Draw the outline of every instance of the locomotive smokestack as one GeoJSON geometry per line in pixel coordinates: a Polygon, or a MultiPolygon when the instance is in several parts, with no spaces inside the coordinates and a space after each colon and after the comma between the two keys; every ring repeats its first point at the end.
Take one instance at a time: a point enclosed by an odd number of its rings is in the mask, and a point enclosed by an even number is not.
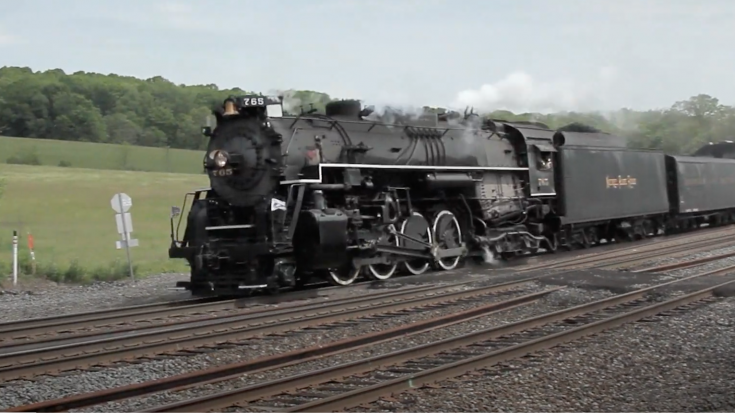
{"type": "Polygon", "coordinates": [[[328,103],[325,107],[325,111],[327,116],[332,117],[341,117],[357,119],[360,115],[361,109],[362,111],[360,100],[355,100],[350,99],[346,100],[334,101],[328,103]]]}

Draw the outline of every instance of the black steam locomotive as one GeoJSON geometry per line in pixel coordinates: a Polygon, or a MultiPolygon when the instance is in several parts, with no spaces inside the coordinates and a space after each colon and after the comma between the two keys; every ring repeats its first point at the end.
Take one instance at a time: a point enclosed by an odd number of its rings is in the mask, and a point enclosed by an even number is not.
{"type": "Polygon", "coordinates": [[[284,116],[281,97],[253,95],[229,98],[213,112],[218,124],[202,129],[210,141],[203,162],[212,186],[186,195],[193,196],[183,239],[179,241],[173,220],[181,211],[173,208],[169,257],[186,259],[192,268],[188,287],[195,295],[236,295],[259,290],[277,291],[284,287],[298,287],[318,277],[340,286],[353,283],[361,274],[376,280],[386,280],[398,272],[413,274],[458,268],[464,259],[491,260],[546,249],[588,247],[601,242],[630,240],[688,229],[704,222],[719,224],[735,221],[735,160],[675,157],[660,152],[627,149],[625,139],[576,126],[553,130],[541,124],[485,120],[473,113],[428,113],[416,117],[388,110],[380,114],[354,100],[329,102],[324,115],[310,111],[284,116]]]}

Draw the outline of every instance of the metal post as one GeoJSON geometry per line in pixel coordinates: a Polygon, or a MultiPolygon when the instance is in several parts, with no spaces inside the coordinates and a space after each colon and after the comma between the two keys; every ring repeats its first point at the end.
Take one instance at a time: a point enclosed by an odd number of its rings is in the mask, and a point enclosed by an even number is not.
{"type": "Polygon", "coordinates": [[[32,275],[36,276],[36,262],[34,248],[34,243],[32,235],[29,230],[27,239],[28,241],[28,246],[30,254],[31,260],[31,267],[32,275]]]}
{"type": "Polygon", "coordinates": [[[133,269],[130,252],[129,240],[130,240],[125,218],[125,211],[123,207],[122,196],[118,196],[119,207],[122,212],[121,217],[124,235],[123,233],[123,239],[125,243],[125,247],[129,266],[129,271],[131,280],[134,280],[134,274],[133,269]]]}
{"type": "Polygon", "coordinates": [[[17,285],[18,271],[18,239],[17,232],[15,229],[13,232],[13,285],[15,286],[17,285]]]}

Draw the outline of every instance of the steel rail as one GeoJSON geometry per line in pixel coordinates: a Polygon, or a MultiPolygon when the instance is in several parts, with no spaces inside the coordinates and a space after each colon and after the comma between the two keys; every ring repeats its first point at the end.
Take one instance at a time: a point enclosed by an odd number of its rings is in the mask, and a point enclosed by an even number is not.
{"type": "MultiPolygon", "coordinates": [[[[13,411],[58,411],[66,409],[83,407],[101,403],[105,401],[116,400],[147,394],[154,392],[185,388],[194,385],[198,385],[231,379],[233,375],[273,369],[304,362],[316,358],[356,349],[349,339],[281,355],[257,359],[252,361],[214,368],[199,372],[169,377],[154,381],[135,384],[88,394],[77,395],[70,398],[52,400],[19,407],[13,411]],[[279,360],[288,364],[278,365],[279,360]],[[275,363],[268,367],[262,367],[269,363],[275,363]]],[[[647,268],[646,271],[663,270],[677,268],[685,268],[699,264],[730,256],[733,254],[721,254],[721,255],[679,263],[647,268]]],[[[364,339],[374,343],[391,340],[384,335],[391,334],[394,330],[399,331],[404,327],[399,327],[386,331],[381,331],[367,335],[364,339]]],[[[444,317],[460,319],[465,317],[464,313],[483,311],[484,306],[461,313],[444,317]]],[[[647,289],[658,288],[688,279],[688,277],[651,287],[647,289]]],[[[726,271],[730,268],[724,268],[696,275],[698,277],[726,271]]],[[[427,323],[438,323],[442,319],[428,320],[427,323]]],[[[488,308],[503,304],[502,302],[487,306],[488,308]]],[[[413,325],[423,327],[424,322],[413,325]]],[[[404,333],[409,335],[417,333],[404,333]]]]}
{"type": "Polygon", "coordinates": [[[693,267],[714,261],[735,256],[735,252],[726,253],[680,262],[658,265],[635,270],[630,271],[631,273],[658,272],[667,271],[677,269],[683,269],[693,267]]]}
{"type": "MultiPolygon", "coordinates": [[[[118,324],[131,324],[177,316],[186,316],[205,315],[212,312],[230,310],[239,311],[237,304],[246,299],[219,300],[215,298],[201,298],[197,299],[125,307],[99,311],[76,313],[52,317],[48,317],[0,323],[0,347],[16,345],[12,341],[42,334],[65,333],[90,327],[94,328],[112,326],[118,324]]],[[[519,272],[524,273],[538,269],[555,269],[567,266],[593,263],[608,259],[622,259],[624,264],[632,261],[622,252],[633,251],[630,256],[647,252],[640,250],[651,247],[654,253],[643,258],[654,257],[666,252],[666,248],[680,248],[680,244],[668,245],[660,245],[666,243],[683,241],[679,239],[666,239],[660,243],[644,245],[631,245],[599,253],[587,254],[554,262],[546,262],[518,268],[519,272]]],[[[316,290],[292,291],[283,294],[279,299],[298,300],[300,296],[311,295],[316,291],[321,293],[334,289],[354,288],[363,286],[367,281],[344,287],[329,287],[316,290]]],[[[727,234],[716,238],[705,238],[686,245],[688,251],[699,242],[707,243],[703,248],[728,240],[735,235],[727,235],[731,228],[713,230],[708,236],[722,232],[727,234]]],[[[250,297],[248,303],[261,301],[265,303],[274,300],[270,297],[250,297]]],[[[268,312],[269,308],[244,310],[240,313],[268,312]]],[[[684,239],[699,235],[685,234],[684,239]]],[[[285,307],[302,305],[296,303],[285,305],[285,307]]],[[[68,336],[78,337],[83,335],[68,336]]],[[[150,324],[142,327],[147,328],[150,324]]],[[[156,326],[165,325],[161,323],[156,326]]]]}
{"type": "Polygon", "coordinates": [[[435,368],[411,374],[409,381],[404,377],[387,381],[365,388],[361,388],[345,393],[281,410],[285,412],[312,412],[339,411],[373,401],[385,394],[394,394],[435,382],[459,376],[486,367],[571,342],[590,335],[598,333],[687,305],[713,296],[715,289],[734,284],[735,279],[688,294],[601,320],[518,344],[435,368]]]}
{"type": "Polygon", "coordinates": [[[4,339],[10,334],[26,330],[32,330],[43,331],[51,328],[77,324],[82,325],[100,321],[122,319],[139,315],[144,316],[167,310],[180,311],[183,309],[211,304],[216,299],[210,298],[205,299],[197,299],[123,307],[97,311],[75,313],[57,316],[20,320],[0,323],[0,339],[4,339]]]}
{"type": "Polygon", "coordinates": [[[404,339],[408,337],[486,316],[533,303],[553,292],[567,288],[562,286],[498,302],[490,303],[479,307],[416,323],[398,326],[388,330],[383,330],[315,346],[247,361],[144,382],[83,394],[6,409],[11,412],[21,411],[36,412],[65,411],[164,391],[177,390],[238,378],[244,374],[250,374],[273,370],[355,350],[400,338],[404,339]]]}
{"type": "Polygon", "coordinates": [[[400,292],[373,297],[352,298],[350,302],[326,303],[314,307],[307,312],[302,308],[285,310],[276,314],[268,313],[256,317],[248,316],[220,322],[214,321],[207,325],[192,327],[178,327],[170,330],[158,331],[123,337],[116,337],[79,344],[73,344],[29,351],[3,354],[0,358],[6,365],[0,368],[0,379],[30,378],[34,375],[74,369],[101,363],[158,354],[171,350],[177,351],[203,345],[222,343],[233,340],[242,340],[249,337],[300,328],[317,324],[324,324],[346,319],[412,308],[417,308],[436,303],[450,303],[467,298],[481,296],[523,285],[538,280],[534,277],[479,288],[456,291],[441,294],[440,291],[449,289],[456,285],[468,284],[472,281],[446,286],[428,286],[418,291],[400,292]]]}
{"type": "MultiPolygon", "coordinates": [[[[630,263],[634,260],[643,260],[660,256],[661,254],[670,255],[682,252],[690,253],[693,248],[705,248],[735,240],[735,234],[732,233],[732,229],[722,230],[725,234],[720,236],[687,241],[692,235],[675,240],[667,240],[660,243],[641,245],[631,245],[598,253],[590,253],[550,262],[543,262],[526,266],[521,266],[517,269],[526,272],[540,269],[573,268],[582,264],[605,265],[604,262],[623,259],[623,263],[630,263]],[[671,241],[672,245],[660,245],[671,241]]],[[[589,251],[588,249],[578,251],[580,252],[589,251]]]]}
{"type": "MultiPolygon", "coordinates": [[[[253,401],[288,392],[292,392],[342,377],[363,373],[384,366],[391,365],[457,348],[527,330],[541,326],[643,299],[652,291],[684,281],[711,275],[735,271],[735,266],[705,272],[611,297],[523,320],[513,323],[483,330],[459,337],[455,337],[362,360],[259,384],[144,410],[148,412],[179,411],[204,411],[224,408],[234,405],[253,401]]],[[[369,400],[353,392],[298,406],[282,411],[337,411],[354,406],[357,397],[361,397],[357,405],[369,400]]],[[[415,383],[414,374],[387,382],[392,386],[399,381],[405,384],[415,383]]],[[[390,391],[376,385],[379,389],[378,393],[368,393],[370,398],[390,391]]],[[[715,288],[730,284],[735,281],[730,281],[702,291],[713,291],[715,288]]]]}
{"type": "MultiPolygon", "coordinates": [[[[165,329],[170,331],[175,328],[197,324],[219,325],[235,319],[247,319],[267,315],[290,314],[296,311],[307,311],[320,308],[325,306],[355,302],[355,297],[347,297],[331,300],[326,303],[303,303],[285,306],[275,309],[271,308],[237,312],[236,314],[221,315],[216,318],[203,317],[191,319],[179,320],[163,324],[155,324],[117,329],[113,331],[96,331],[68,336],[42,338],[34,340],[0,343],[0,368],[2,364],[2,358],[14,348],[24,348],[42,345],[46,347],[62,346],[67,342],[81,342],[85,339],[91,339],[102,336],[115,336],[127,333],[140,335],[147,331],[165,329]]],[[[390,297],[397,294],[435,290],[441,290],[468,283],[472,281],[466,281],[443,286],[421,285],[403,289],[399,291],[384,291],[363,295],[358,299],[378,299],[382,297],[390,297]]],[[[115,337],[111,337],[107,339],[113,341],[115,337]]],[[[15,350],[20,352],[23,350],[15,350]]]]}
{"type": "MultiPolygon", "coordinates": [[[[588,248],[558,249],[557,252],[567,255],[576,252],[584,255],[567,256],[559,258],[552,258],[553,254],[547,252],[527,254],[519,257],[520,259],[539,258],[549,258],[548,263],[553,263],[577,260],[586,257],[607,255],[614,252],[606,248],[618,246],[617,251],[625,251],[635,249],[646,249],[646,248],[666,245],[670,246],[685,240],[689,240],[695,242],[710,237],[728,233],[733,231],[734,224],[715,226],[702,228],[695,231],[669,235],[659,234],[635,241],[611,242],[595,245],[588,248]]],[[[543,264],[526,264],[523,266],[532,266],[541,268],[543,264]]]]}
{"type": "Polygon", "coordinates": [[[671,257],[684,256],[701,252],[708,251],[717,246],[728,246],[735,241],[735,235],[730,235],[715,239],[709,239],[698,242],[689,243],[684,245],[677,245],[665,248],[648,251],[636,252],[620,257],[610,257],[596,262],[592,268],[601,269],[619,269],[624,265],[628,266],[646,262],[652,259],[659,258],[662,256],[671,257]]]}
{"type": "MultiPolygon", "coordinates": [[[[314,293],[320,294],[331,290],[341,290],[364,287],[370,281],[366,281],[343,287],[336,286],[317,289],[311,288],[304,290],[287,292],[277,297],[263,296],[222,300],[215,297],[211,297],[161,303],[122,307],[105,310],[70,314],[51,317],[46,317],[0,323],[0,341],[28,337],[38,333],[65,332],[86,328],[108,326],[128,322],[148,321],[159,318],[195,314],[205,314],[209,312],[229,309],[243,313],[247,311],[252,313],[269,311],[271,308],[262,308],[244,309],[238,305],[246,300],[248,304],[268,304],[274,301],[278,302],[313,298],[314,293]]],[[[303,303],[289,303],[281,307],[292,307],[303,305],[303,303]]]]}

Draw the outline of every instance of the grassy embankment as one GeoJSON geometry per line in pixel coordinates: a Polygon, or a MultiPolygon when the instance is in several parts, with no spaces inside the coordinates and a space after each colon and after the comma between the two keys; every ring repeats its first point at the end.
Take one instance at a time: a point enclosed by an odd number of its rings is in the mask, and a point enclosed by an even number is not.
{"type": "Polygon", "coordinates": [[[157,148],[123,145],[24,138],[13,138],[0,136],[0,163],[14,163],[33,164],[33,158],[37,158],[40,165],[109,170],[119,170],[197,174],[202,172],[202,162],[203,152],[190,150],[157,148]]]}
{"type": "Polygon", "coordinates": [[[5,182],[0,202],[0,279],[11,272],[12,231],[17,229],[22,237],[20,245],[22,267],[29,271],[26,235],[29,231],[33,234],[37,264],[37,274],[54,280],[75,282],[96,279],[116,279],[128,277],[128,271],[125,251],[115,249],[115,241],[119,239],[109,199],[117,192],[124,192],[132,197],[133,237],[139,239],[140,246],[132,249],[131,253],[137,276],[169,271],[187,271],[188,267],[179,260],[172,260],[167,257],[169,242],[169,213],[171,204],[180,206],[185,192],[208,185],[206,175],[201,174],[201,151],[171,150],[166,157],[166,149],[1,137],[0,142],[0,162],[7,162],[10,157],[32,165],[0,163],[0,179],[5,182]],[[178,173],[130,171],[125,169],[156,171],[170,170],[178,173]],[[57,167],[60,161],[70,162],[73,167],[57,167]],[[41,165],[33,164],[34,157],[41,165]]]}

